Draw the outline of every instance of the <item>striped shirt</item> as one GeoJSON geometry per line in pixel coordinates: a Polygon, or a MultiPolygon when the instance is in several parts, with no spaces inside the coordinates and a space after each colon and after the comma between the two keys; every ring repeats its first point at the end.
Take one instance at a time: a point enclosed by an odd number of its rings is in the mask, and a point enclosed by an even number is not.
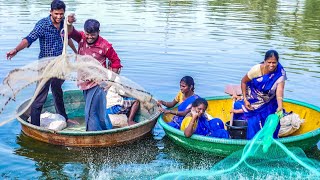
{"type": "Polygon", "coordinates": [[[61,31],[63,27],[63,21],[61,21],[60,28],[59,30],[54,26],[51,20],[51,16],[50,15],[47,17],[42,19],[37,22],[34,28],[27,37],[24,38],[28,41],[29,46],[28,47],[35,41],[39,38],[40,46],[40,50],[39,59],[45,57],[49,57],[58,56],[62,54],[63,46],[63,40],[61,35],[61,31]]]}

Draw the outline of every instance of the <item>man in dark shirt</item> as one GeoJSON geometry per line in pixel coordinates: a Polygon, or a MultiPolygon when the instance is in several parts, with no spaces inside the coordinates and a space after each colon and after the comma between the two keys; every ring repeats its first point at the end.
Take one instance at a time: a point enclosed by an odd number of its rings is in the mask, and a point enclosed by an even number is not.
{"type": "MultiPolygon", "coordinates": [[[[40,44],[40,51],[39,58],[49,57],[53,57],[58,56],[62,54],[63,46],[63,40],[61,35],[61,31],[63,27],[63,23],[65,10],[66,7],[63,1],[58,0],[54,0],[51,4],[50,16],[44,18],[37,22],[34,28],[27,37],[23,38],[23,39],[17,46],[17,47],[7,53],[6,55],[9,60],[13,57],[20,51],[29,46],[35,41],[39,38],[40,44]]],[[[55,108],[57,112],[65,118],[68,122],[76,123],[75,121],[68,119],[65,109],[63,99],[63,92],[61,87],[64,81],[65,80],[54,78],[50,78],[42,88],[37,96],[31,106],[31,123],[34,125],[40,126],[40,116],[42,109],[47,97],[50,85],[54,100],[55,104],[55,108]]]]}

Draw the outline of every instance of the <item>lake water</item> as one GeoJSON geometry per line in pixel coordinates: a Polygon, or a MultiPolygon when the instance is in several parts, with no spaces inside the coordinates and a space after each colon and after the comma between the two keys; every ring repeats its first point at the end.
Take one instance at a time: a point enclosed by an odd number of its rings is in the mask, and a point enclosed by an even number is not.
{"type": "MultiPolygon", "coordinates": [[[[203,97],[219,95],[224,95],[224,87],[228,84],[237,84],[250,67],[263,60],[265,51],[276,48],[280,55],[280,61],[287,71],[288,80],[285,89],[285,97],[320,106],[320,0],[240,0],[208,1],[203,0],[185,1],[152,0],[110,1],[97,0],[92,2],[81,0],[66,0],[67,14],[75,12],[77,19],[76,28],[82,30],[84,21],[89,18],[95,18],[101,22],[101,35],[112,43],[122,61],[124,67],[120,73],[141,85],[159,99],[172,100],[178,91],[180,79],[187,74],[195,78],[196,93],[203,97]]],[[[169,139],[155,140],[150,136],[136,143],[127,146],[114,148],[72,148],[49,145],[31,139],[22,135],[20,125],[17,120],[0,127],[0,179],[84,179],[88,178],[101,179],[151,179],[167,172],[172,172],[183,169],[208,169],[222,158],[190,152],[174,145],[169,139]]],[[[39,52],[39,46],[37,41],[28,49],[22,51],[11,61],[5,61],[5,53],[16,46],[32,29],[34,25],[40,18],[48,16],[50,9],[50,0],[38,1],[0,0],[0,54],[2,58],[0,62],[0,81],[4,78],[10,70],[27,64],[36,60],[39,52]]],[[[310,157],[320,159],[319,149],[308,153],[310,157]]],[[[72,82],[67,82],[63,85],[65,90],[77,88],[72,82]]],[[[10,106],[9,111],[13,112],[16,107],[10,106]]]]}

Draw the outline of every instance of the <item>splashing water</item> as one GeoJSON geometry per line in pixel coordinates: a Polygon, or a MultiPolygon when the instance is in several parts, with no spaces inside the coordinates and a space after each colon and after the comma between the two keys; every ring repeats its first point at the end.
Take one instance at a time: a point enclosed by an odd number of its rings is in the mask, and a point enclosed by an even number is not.
{"type": "Polygon", "coordinates": [[[237,151],[215,165],[209,170],[182,171],[178,172],[165,174],[156,179],[186,179],[203,178],[208,179],[224,178],[228,179],[242,178],[247,177],[259,179],[284,177],[291,178],[316,179],[320,178],[320,162],[316,160],[310,159],[306,156],[302,149],[298,148],[288,148],[284,145],[275,139],[273,139],[273,133],[277,125],[278,125],[281,114],[270,114],[268,117],[264,126],[248,144],[241,151],[237,151]]]}

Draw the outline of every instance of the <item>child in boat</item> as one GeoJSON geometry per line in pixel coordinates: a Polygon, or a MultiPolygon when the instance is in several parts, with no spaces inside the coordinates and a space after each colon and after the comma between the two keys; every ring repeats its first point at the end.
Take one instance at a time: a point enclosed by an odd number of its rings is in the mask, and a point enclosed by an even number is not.
{"type": "Polygon", "coordinates": [[[205,99],[201,98],[197,98],[192,104],[192,108],[190,113],[186,115],[182,122],[180,130],[184,131],[185,136],[188,137],[192,136],[194,134],[213,137],[222,138],[229,138],[229,134],[224,128],[224,124],[221,119],[217,118],[212,118],[214,119],[209,120],[205,112],[208,106],[208,102],[205,99]]]}
{"type": "Polygon", "coordinates": [[[179,104],[177,110],[177,111],[162,109],[164,108],[160,108],[160,112],[161,111],[166,114],[171,114],[175,115],[172,120],[172,121],[168,123],[171,126],[175,128],[180,129],[181,123],[185,115],[189,113],[191,109],[191,105],[199,96],[194,93],[194,82],[193,78],[189,76],[184,76],[180,81],[180,90],[174,99],[170,102],[165,102],[167,101],[160,100],[157,102],[159,106],[163,105],[168,108],[172,108],[173,107],[177,104],[179,104]]]}
{"type": "Polygon", "coordinates": [[[125,96],[125,92],[116,89],[115,86],[111,86],[108,90],[106,97],[107,99],[107,104],[106,115],[108,119],[109,117],[113,125],[117,124],[121,127],[123,126],[136,124],[137,123],[133,120],[139,108],[140,103],[137,99],[125,96]],[[121,114],[127,116],[119,116],[119,118],[113,119],[111,116],[115,114],[119,115],[121,114]],[[114,121],[119,121],[117,122],[114,121]]]}
{"type": "Polygon", "coordinates": [[[244,111],[242,107],[243,103],[243,100],[239,100],[235,102],[233,108],[230,112],[230,113],[234,113],[233,118],[235,120],[246,120],[247,118],[245,116],[244,111]]]}

